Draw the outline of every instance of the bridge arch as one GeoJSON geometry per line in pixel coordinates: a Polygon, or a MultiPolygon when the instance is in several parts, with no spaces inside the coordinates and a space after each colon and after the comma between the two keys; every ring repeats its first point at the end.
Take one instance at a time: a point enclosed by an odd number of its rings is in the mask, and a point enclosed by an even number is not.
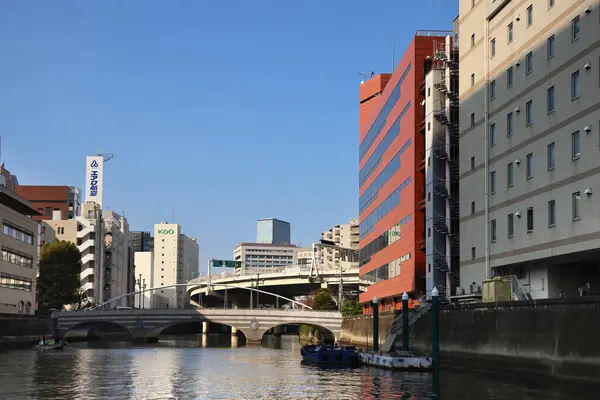
{"type": "Polygon", "coordinates": [[[92,321],[87,321],[75,324],[62,334],[63,338],[73,340],[91,340],[112,337],[121,337],[131,340],[132,336],[130,330],[125,326],[119,323],[111,321],[94,320],[92,321]]]}
{"type": "Polygon", "coordinates": [[[304,322],[291,322],[287,321],[284,323],[276,324],[269,327],[265,327],[265,331],[262,335],[263,339],[266,334],[275,329],[280,328],[287,325],[299,325],[301,329],[300,331],[300,335],[312,335],[315,331],[325,342],[333,344],[339,340],[338,335],[331,329],[321,324],[308,323],[304,322]],[[303,327],[307,327],[304,329],[310,332],[303,332],[303,328],[303,327]]]}

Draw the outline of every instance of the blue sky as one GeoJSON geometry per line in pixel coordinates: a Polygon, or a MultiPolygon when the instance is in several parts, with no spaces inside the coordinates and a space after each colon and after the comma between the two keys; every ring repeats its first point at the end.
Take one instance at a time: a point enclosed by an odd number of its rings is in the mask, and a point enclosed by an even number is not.
{"type": "Polygon", "coordinates": [[[394,34],[397,62],[417,29],[450,29],[458,8],[458,1],[440,0],[418,1],[240,1],[144,1],[33,1],[3,2],[0,6],[0,132],[2,139],[2,159],[22,184],[75,185],[84,188],[84,156],[99,149],[116,155],[105,167],[104,206],[125,213],[132,230],[152,230],[153,223],[171,219],[172,209],[184,232],[199,239],[202,270],[210,257],[230,259],[236,243],[255,240],[255,220],[262,217],[276,217],[292,223],[292,241],[305,246],[318,238],[321,231],[358,215],[357,161],[359,72],[389,72],[392,66],[391,47],[394,34]]]}

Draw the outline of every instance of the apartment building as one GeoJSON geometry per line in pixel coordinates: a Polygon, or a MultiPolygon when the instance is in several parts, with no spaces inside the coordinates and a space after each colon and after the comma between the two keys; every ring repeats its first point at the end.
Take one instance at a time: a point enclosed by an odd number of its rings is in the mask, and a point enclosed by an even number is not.
{"type": "Polygon", "coordinates": [[[412,40],[392,75],[382,74],[362,83],[360,89],[360,126],[359,149],[360,275],[374,283],[359,298],[365,312],[371,312],[372,299],[377,296],[381,310],[401,308],[401,295],[405,292],[417,297],[425,290],[425,244],[424,237],[425,213],[418,205],[424,194],[425,175],[418,167],[425,155],[425,139],[420,127],[424,117],[421,105],[424,97],[419,88],[424,80],[424,59],[432,53],[434,41],[444,40],[448,32],[419,31],[412,40]]]}
{"type": "Polygon", "coordinates": [[[38,270],[38,248],[39,226],[32,218],[40,214],[32,207],[31,203],[13,191],[17,179],[7,171],[2,164],[0,178],[0,218],[3,230],[0,236],[0,246],[2,254],[0,261],[0,313],[19,314],[34,314],[36,307],[36,278],[38,270]]]}
{"type": "Polygon", "coordinates": [[[82,214],[74,219],[62,220],[43,220],[41,228],[46,242],[56,239],[68,241],[75,244],[81,253],[82,270],[80,276],[81,289],[86,295],[90,302],[98,304],[108,299],[105,295],[105,280],[104,257],[105,237],[100,206],[94,202],[87,202],[82,205],[82,214]]]}
{"type": "MultiPolygon", "coordinates": [[[[129,246],[129,227],[127,219],[121,215],[111,210],[104,210],[102,213],[102,218],[104,237],[104,289],[103,297],[104,301],[132,292],[133,282],[133,265],[130,259],[129,246]]],[[[128,299],[123,299],[114,304],[117,305],[129,306],[128,299]]]]}
{"type": "Polygon", "coordinates": [[[155,294],[168,299],[168,308],[186,308],[189,304],[189,297],[185,287],[163,288],[159,287],[186,283],[197,276],[199,271],[199,246],[196,239],[183,234],[179,225],[162,222],[154,225],[154,247],[152,287],[157,288],[155,294]]]}
{"type": "Polygon", "coordinates": [[[460,275],[461,287],[467,291],[476,291],[483,281],[494,276],[515,276],[531,298],[538,299],[577,295],[577,288],[590,282],[592,289],[600,287],[599,251],[600,247],[600,69],[600,1],[596,0],[482,0],[460,0],[459,37],[461,51],[459,60],[460,100],[460,275]]]}
{"type": "Polygon", "coordinates": [[[322,232],[320,241],[313,244],[314,266],[320,270],[329,269],[337,269],[335,270],[354,268],[358,267],[359,257],[359,223],[358,219],[351,219],[350,224],[339,224],[332,227],[329,230],[322,232]]]}

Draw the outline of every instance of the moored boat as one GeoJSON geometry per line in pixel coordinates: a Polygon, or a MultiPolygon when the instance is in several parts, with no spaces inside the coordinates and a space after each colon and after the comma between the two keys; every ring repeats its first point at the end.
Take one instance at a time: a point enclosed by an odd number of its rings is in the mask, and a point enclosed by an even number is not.
{"type": "Polygon", "coordinates": [[[359,357],[355,347],[345,347],[326,345],[306,345],[301,350],[301,354],[303,358],[303,363],[312,364],[323,366],[332,365],[338,366],[355,367],[359,365],[359,357]]]}
{"type": "Polygon", "coordinates": [[[38,344],[38,348],[41,350],[62,350],[67,344],[67,342],[63,340],[56,341],[54,340],[48,340],[44,342],[42,341],[38,344]]]}

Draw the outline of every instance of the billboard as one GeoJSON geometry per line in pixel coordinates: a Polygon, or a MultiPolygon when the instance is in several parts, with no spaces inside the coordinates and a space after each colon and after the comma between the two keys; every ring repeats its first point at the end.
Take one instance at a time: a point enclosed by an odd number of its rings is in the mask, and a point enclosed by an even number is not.
{"type": "Polygon", "coordinates": [[[86,176],[85,199],[86,202],[91,201],[96,202],[102,208],[103,180],[103,172],[104,156],[86,156],[86,176]]]}

